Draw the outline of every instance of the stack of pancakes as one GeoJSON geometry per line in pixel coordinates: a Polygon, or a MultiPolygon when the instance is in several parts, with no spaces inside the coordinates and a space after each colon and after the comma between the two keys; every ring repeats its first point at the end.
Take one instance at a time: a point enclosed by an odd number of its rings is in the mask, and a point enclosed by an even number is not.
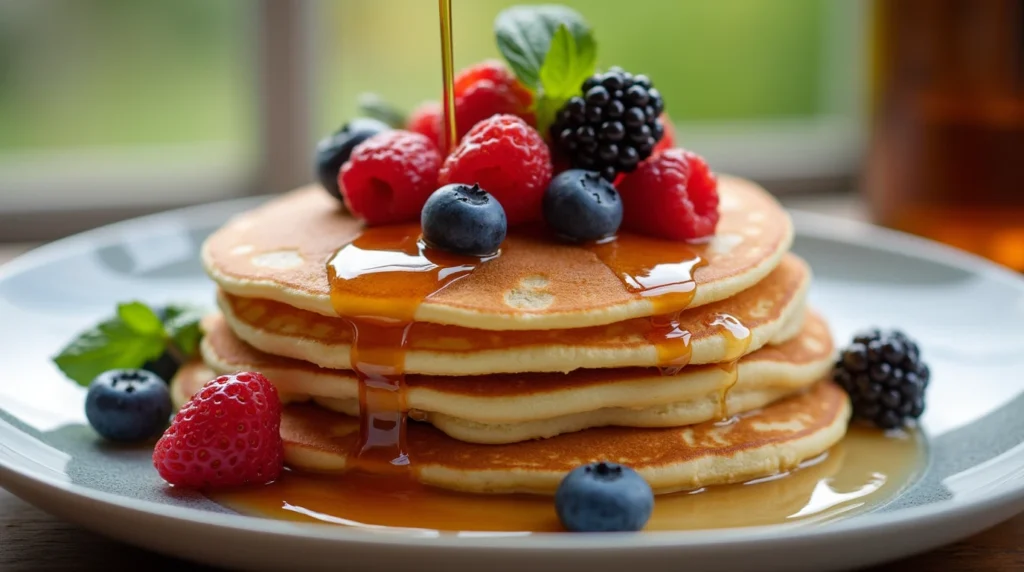
{"type": "MultiPolygon", "coordinates": [[[[699,257],[688,288],[670,280],[656,282],[673,265],[658,266],[656,240],[636,249],[647,261],[611,260],[592,249],[513,230],[498,256],[418,303],[400,356],[403,361],[408,453],[416,477],[426,484],[472,492],[553,492],[566,472],[588,461],[609,460],[632,466],[660,493],[749,480],[790,470],[823,453],[844,436],[850,409],[845,394],[826,379],[834,347],[825,321],[805,305],[811,273],[804,261],[788,252],[793,232],[789,217],[765,191],[747,181],[723,177],[719,184],[721,218],[715,236],[705,243],[685,246],[699,257]],[[686,294],[687,308],[665,314],[666,303],[686,294]],[[671,285],[663,296],[657,287],[671,285]]],[[[204,244],[203,264],[217,284],[220,312],[204,321],[203,362],[183,369],[172,388],[180,405],[212,375],[247,370],[264,372],[287,402],[281,425],[288,465],[298,469],[341,472],[350,465],[359,440],[360,380],[352,365],[354,331],[350,321],[336,314],[326,266],[338,249],[358,238],[364,229],[319,188],[296,190],[230,221],[204,244]]],[[[388,304],[395,292],[381,291],[378,302],[388,304]]]]}

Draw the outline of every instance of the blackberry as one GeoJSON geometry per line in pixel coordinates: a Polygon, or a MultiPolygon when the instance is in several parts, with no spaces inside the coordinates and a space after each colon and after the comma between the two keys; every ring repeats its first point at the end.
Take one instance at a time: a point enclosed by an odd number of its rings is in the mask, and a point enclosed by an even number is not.
{"type": "Polygon", "coordinates": [[[582,95],[572,97],[559,111],[551,128],[551,136],[554,146],[566,156],[574,168],[597,171],[608,181],[613,181],[618,174],[635,170],[638,164],[649,156],[664,134],[664,128],[659,118],[664,108],[662,97],[649,78],[643,74],[634,75],[619,68],[611,68],[608,72],[596,74],[585,80],[581,87],[582,95]]]}
{"type": "Polygon", "coordinates": [[[921,359],[918,345],[899,330],[883,331],[876,328],[856,335],[851,343],[841,354],[833,369],[832,377],[851,397],[854,418],[868,421],[883,429],[892,429],[905,425],[908,421],[920,417],[925,408],[925,392],[930,380],[930,369],[921,359]]]}

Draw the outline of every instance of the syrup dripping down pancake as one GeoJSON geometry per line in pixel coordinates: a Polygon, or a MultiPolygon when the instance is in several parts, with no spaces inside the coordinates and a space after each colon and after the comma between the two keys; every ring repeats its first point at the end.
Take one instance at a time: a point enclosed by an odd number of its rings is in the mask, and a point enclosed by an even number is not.
{"type": "MultiPolygon", "coordinates": [[[[416,310],[414,321],[456,325],[481,330],[534,330],[574,328],[608,324],[658,313],[658,304],[630,289],[594,250],[512,230],[499,257],[426,299],[416,310]]],[[[203,248],[203,263],[208,273],[224,291],[241,298],[262,298],[326,316],[335,316],[325,265],[338,249],[360,236],[361,223],[340,211],[335,201],[319,188],[310,187],[296,190],[232,220],[209,238],[203,248]]],[[[689,306],[694,307],[724,300],[756,284],[776,267],[792,242],[792,226],[788,216],[767,192],[750,182],[722,176],[719,186],[722,216],[715,237],[706,244],[690,245],[665,242],[664,247],[674,252],[686,249],[703,262],[693,273],[694,296],[689,306]]],[[[402,292],[381,292],[379,298],[400,297],[402,292]]]]}
{"type": "MultiPolygon", "coordinates": [[[[775,270],[760,282],[731,298],[684,311],[679,317],[677,331],[688,332],[687,338],[669,338],[662,334],[652,336],[652,319],[640,318],[609,325],[563,330],[490,332],[428,323],[414,323],[408,333],[404,358],[405,372],[438,375],[472,375],[527,372],[566,372],[581,368],[655,367],[682,356],[684,363],[697,364],[718,363],[729,360],[728,331],[714,324],[721,315],[734,317],[751,331],[748,353],[769,344],[785,341],[798,333],[812,273],[806,263],[795,255],[787,254],[775,270]]],[[[241,298],[223,293],[219,297],[220,306],[231,329],[243,340],[266,353],[303,360],[330,369],[350,369],[352,329],[343,319],[332,318],[266,300],[241,298]]]]}
{"type": "MultiPolygon", "coordinates": [[[[423,483],[447,489],[479,493],[504,493],[523,492],[552,494],[566,473],[581,464],[606,459],[636,468],[658,494],[713,485],[742,482],[784,472],[828,450],[845,435],[851,407],[844,391],[829,381],[821,381],[805,391],[726,422],[708,422],[679,428],[641,428],[611,427],[588,429],[551,438],[504,445],[472,444],[453,439],[426,423],[409,422],[407,435],[413,476],[423,483]]],[[[310,404],[289,404],[284,409],[281,428],[287,464],[292,468],[317,472],[343,472],[359,432],[359,419],[310,404]]],[[[196,391],[213,373],[200,363],[193,363],[183,368],[174,381],[174,393],[181,395],[196,391]]]]}
{"type": "MultiPolygon", "coordinates": [[[[819,315],[810,312],[797,336],[784,343],[763,348],[740,359],[737,384],[729,389],[730,373],[718,365],[690,366],[673,375],[662,375],[654,368],[582,369],[569,374],[545,373],[509,374],[459,377],[411,375],[406,378],[406,401],[413,417],[433,424],[453,438],[476,443],[506,443],[553,436],[592,427],[612,425],[649,427],[682,426],[748,411],[766,405],[809,386],[828,372],[832,362],[833,344],[826,324],[819,315]]],[[[263,372],[276,385],[284,400],[303,401],[312,398],[323,407],[351,415],[358,415],[358,380],[351,371],[323,369],[305,362],[267,354],[252,348],[234,336],[220,317],[212,317],[203,322],[207,332],[201,348],[205,362],[217,375],[247,370],[263,372]]]]}

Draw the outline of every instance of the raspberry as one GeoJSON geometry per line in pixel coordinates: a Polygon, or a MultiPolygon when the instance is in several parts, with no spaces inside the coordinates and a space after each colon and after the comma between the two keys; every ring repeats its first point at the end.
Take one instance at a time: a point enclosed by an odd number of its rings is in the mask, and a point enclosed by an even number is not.
{"type": "Polygon", "coordinates": [[[477,184],[497,199],[505,211],[509,225],[536,220],[541,217],[543,195],[552,177],[552,166],[550,152],[540,135],[522,119],[511,115],[497,115],[480,122],[469,131],[458,146],[446,160],[441,170],[440,185],[456,183],[477,184]]]}
{"type": "MultiPolygon", "coordinates": [[[[511,114],[522,118],[531,126],[535,125],[535,116],[530,110],[532,95],[500,61],[488,60],[462,70],[456,77],[454,85],[457,135],[460,140],[477,122],[497,114],[511,114]]],[[[407,130],[425,135],[440,148],[442,143],[443,121],[443,108],[438,102],[425,102],[412,112],[407,122],[407,130]]]]}
{"type": "Polygon", "coordinates": [[[153,463],[161,477],[172,485],[193,488],[229,487],[250,484],[266,484],[277,479],[283,467],[283,444],[280,436],[281,404],[277,391],[264,376],[258,373],[244,372],[220,377],[209,382],[178,412],[171,425],[156,444],[153,455],[153,463]]]}
{"type": "Polygon", "coordinates": [[[659,121],[663,128],[663,136],[655,146],[653,150],[652,154],[656,154],[676,146],[675,141],[675,133],[673,124],[666,111],[659,116],[659,121]]]}
{"type": "Polygon", "coordinates": [[[422,134],[399,130],[393,130],[375,135],[355,147],[349,160],[342,167],[339,174],[339,184],[349,210],[366,221],[370,225],[377,225],[418,220],[423,206],[429,196],[437,187],[437,180],[442,158],[435,144],[422,134]]]}
{"type": "Polygon", "coordinates": [[[623,227],[634,232],[675,240],[691,240],[713,235],[719,218],[718,205],[717,180],[701,157],[683,149],[673,148],[654,156],[640,164],[636,171],[626,176],[619,188],[624,207],[624,218],[623,227]]]}
{"type": "Polygon", "coordinates": [[[440,147],[441,143],[441,124],[443,120],[443,111],[441,106],[438,102],[429,101],[422,104],[413,111],[410,115],[406,125],[407,130],[424,135],[433,142],[440,147]]]}
{"type": "Polygon", "coordinates": [[[510,114],[523,118],[530,126],[535,124],[534,115],[529,111],[533,96],[515,77],[513,73],[502,63],[496,60],[487,60],[462,70],[455,78],[454,83],[457,134],[460,139],[480,121],[497,114],[510,114]]]}

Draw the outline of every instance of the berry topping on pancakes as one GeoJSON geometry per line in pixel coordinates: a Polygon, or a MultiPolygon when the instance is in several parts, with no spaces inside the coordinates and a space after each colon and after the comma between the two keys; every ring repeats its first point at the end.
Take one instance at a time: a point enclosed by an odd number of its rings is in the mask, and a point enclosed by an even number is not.
{"type": "Polygon", "coordinates": [[[388,125],[378,120],[369,118],[356,118],[343,126],[336,132],[320,141],[316,149],[316,168],[318,180],[329,193],[340,201],[343,200],[338,181],[338,175],[341,167],[350,157],[353,150],[356,146],[374,135],[391,129],[388,125]]]}
{"type": "Polygon", "coordinates": [[[591,76],[582,83],[580,95],[572,97],[561,109],[551,129],[551,138],[560,151],[568,157],[574,167],[598,171],[608,181],[614,181],[619,173],[633,172],[641,161],[649,157],[665,132],[659,117],[664,108],[663,98],[646,75],[634,75],[619,68],[613,68],[607,72],[591,76]]]}
{"type": "Polygon", "coordinates": [[[544,215],[547,222],[560,236],[577,241],[591,241],[615,235],[623,218],[622,202],[616,189],[596,172],[572,169],[563,172],[554,177],[544,196],[544,215]]]}
{"type": "Polygon", "coordinates": [[[631,231],[673,240],[697,240],[713,235],[719,218],[717,180],[701,157],[691,152],[680,149],[669,149],[647,160],[634,172],[625,177],[619,187],[624,205],[624,227],[631,231]]]}
{"type": "Polygon", "coordinates": [[[480,122],[469,131],[459,145],[445,161],[440,174],[440,184],[462,183],[469,185],[478,184],[496,198],[504,209],[510,226],[540,219],[542,198],[552,176],[552,166],[549,151],[540,134],[519,117],[508,115],[497,115],[480,122]]]}
{"type": "Polygon", "coordinates": [[[496,253],[506,235],[508,225],[502,205],[478,185],[453,184],[444,186],[433,193],[423,209],[421,222],[424,239],[429,245],[455,253],[473,256],[487,256],[496,253]]]}
{"type": "Polygon", "coordinates": [[[366,221],[369,226],[412,221],[418,218],[424,203],[436,187],[441,161],[441,155],[435,144],[422,134],[401,130],[382,132],[370,138],[354,148],[350,159],[342,166],[338,181],[350,212],[366,221]]]}

